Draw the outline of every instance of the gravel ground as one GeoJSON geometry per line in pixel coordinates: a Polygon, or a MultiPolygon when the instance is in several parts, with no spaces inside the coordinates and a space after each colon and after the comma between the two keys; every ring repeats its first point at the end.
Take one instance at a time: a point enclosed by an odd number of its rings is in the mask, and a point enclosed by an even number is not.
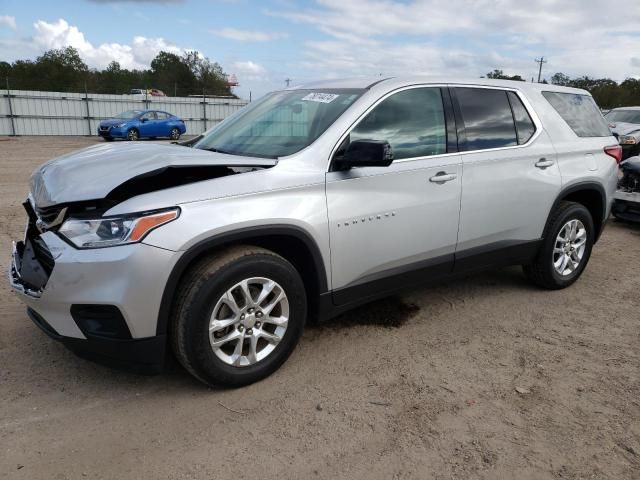
{"type": "MultiPolygon", "coordinates": [[[[640,228],[611,222],[597,245],[585,274],[572,288],[550,293],[528,286],[518,268],[503,269],[380,301],[327,323],[309,327],[291,358],[277,373],[260,383],[238,390],[210,390],[198,384],[174,363],[163,376],[146,377],[108,369],[75,357],[32,325],[18,299],[11,293],[6,279],[0,285],[0,478],[49,479],[207,479],[245,476],[249,478],[459,479],[640,479],[640,228]]],[[[49,158],[99,141],[92,137],[0,139],[0,268],[7,270],[11,239],[21,236],[25,216],[21,208],[31,170],[49,158]]]]}

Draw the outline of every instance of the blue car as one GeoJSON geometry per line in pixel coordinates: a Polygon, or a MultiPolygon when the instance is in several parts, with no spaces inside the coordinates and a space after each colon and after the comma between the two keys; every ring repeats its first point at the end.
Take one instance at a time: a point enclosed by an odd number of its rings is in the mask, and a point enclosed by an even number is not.
{"type": "Polygon", "coordinates": [[[115,117],[101,122],[98,128],[98,134],[108,141],[118,138],[127,139],[132,141],[147,137],[168,137],[173,140],[178,140],[182,134],[186,133],[186,127],[184,121],[178,117],[164,111],[152,110],[131,110],[122,113],[115,117]]]}

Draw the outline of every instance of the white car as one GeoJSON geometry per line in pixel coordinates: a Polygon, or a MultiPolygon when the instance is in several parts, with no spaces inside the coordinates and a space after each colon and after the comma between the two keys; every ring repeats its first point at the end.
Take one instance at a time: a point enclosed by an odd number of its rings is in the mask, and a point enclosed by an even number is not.
{"type": "Polygon", "coordinates": [[[10,278],[14,289],[21,295],[34,322],[48,334],[88,357],[132,362],[149,370],[162,366],[168,344],[188,371],[204,383],[240,386],[262,379],[278,368],[292,354],[309,316],[327,318],[412,285],[483,269],[518,264],[536,285],[549,289],[566,288],[580,277],[609,215],[622,151],[588,92],[552,85],[490,80],[434,80],[422,77],[328,81],[271,93],[207,132],[192,147],[137,143],[99,145],[52,160],[34,172],[25,208],[29,214],[25,238],[15,244],[10,278]]]}

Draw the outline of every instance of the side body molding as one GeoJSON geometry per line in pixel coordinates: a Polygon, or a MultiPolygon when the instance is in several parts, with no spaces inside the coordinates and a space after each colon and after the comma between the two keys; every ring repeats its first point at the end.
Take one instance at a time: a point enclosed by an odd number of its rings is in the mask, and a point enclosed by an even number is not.
{"type": "Polygon", "coordinates": [[[320,249],[311,235],[301,228],[296,226],[283,224],[272,224],[274,225],[254,226],[235,230],[211,237],[201,241],[190,248],[182,255],[174,267],[165,286],[160,306],[156,334],[163,335],[167,333],[170,317],[172,304],[175,292],[183,275],[194,260],[207,251],[228,244],[236,243],[246,240],[250,243],[252,239],[257,239],[278,236],[288,236],[303,242],[310,253],[316,275],[316,280],[319,293],[322,294],[328,291],[328,279],[320,249]]]}

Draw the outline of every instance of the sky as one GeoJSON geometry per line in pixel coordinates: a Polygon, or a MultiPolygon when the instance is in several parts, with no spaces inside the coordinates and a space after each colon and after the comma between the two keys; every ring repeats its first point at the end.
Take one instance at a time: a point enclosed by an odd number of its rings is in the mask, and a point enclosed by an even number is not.
{"type": "Polygon", "coordinates": [[[234,91],[243,98],[257,98],[267,92],[284,87],[287,79],[294,85],[316,80],[360,76],[396,76],[405,74],[448,75],[460,77],[478,77],[496,69],[530,79],[538,76],[536,59],[544,55],[543,76],[549,78],[555,71],[574,76],[608,77],[620,82],[628,77],[640,78],[640,5],[637,0],[405,0],[262,0],[35,0],[0,0],[0,62],[35,58],[47,49],[74,46],[90,67],[103,68],[114,59],[125,68],[146,68],[161,49],[177,53],[193,49],[221,64],[227,73],[236,75],[240,84],[234,91]]]}

